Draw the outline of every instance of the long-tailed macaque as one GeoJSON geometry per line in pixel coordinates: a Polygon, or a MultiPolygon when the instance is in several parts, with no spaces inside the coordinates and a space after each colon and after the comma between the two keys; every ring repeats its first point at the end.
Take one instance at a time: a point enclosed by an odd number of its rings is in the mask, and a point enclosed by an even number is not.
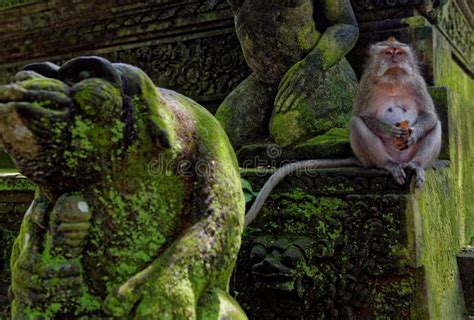
{"type": "Polygon", "coordinates": [[[441,146],[441,125],[435,112],[433,102],[427,90],[425,82],[418,69],[418,63],[412,50],[407,44],[400,43],[392,37],[386,41],[377,43],[371,46],[369,53],[369,59],[360,83],[358,97],[354,107],[350,125],[350,139],[352,148],[356,156],[364,166],[384,168],[390,172],[398,183],[402,184],[406,181],[405,169],[413,170],[416,174],[415,181],[416,187],[422,187],[424,180],[424,168],[438,157],[441,146]]]}
{"type": "Polygon", "coordinates": [[[352,148],[359,161],[353,158],[329,160],[310,160],[297,162],[286,165],[275,172],[264,185],[245,218],[245,226],[252,222],[256,217],[268,196],[275,186],[289,174],[299,170],[321,168],[328,168],[357,165],[361,164],[366,167],[373,167],[384,168],[390,172],[398,183],[403,184],[406,180],[405,169],[415,171],[415,187],[420,188],[424,182],[424,168],[438,157],[441,146],[441,125],[436,114],[432,100],[428,93],[425,82],[418,69],[418,63],[412,50],[407,44],[400,43],[392,37],[386,41],[377,43],[371,46],[369,59],[360,83],[358,96],[353,109],[353,115],[350,122],[350,139],[352,148]]]}

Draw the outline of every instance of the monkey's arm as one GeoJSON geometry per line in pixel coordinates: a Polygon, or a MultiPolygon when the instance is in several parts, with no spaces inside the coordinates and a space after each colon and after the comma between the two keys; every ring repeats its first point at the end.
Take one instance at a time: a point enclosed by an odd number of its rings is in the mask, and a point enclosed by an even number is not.
{"type": "Polygon", "coordinates": [[[359,32],[357,23],[351,4],[349,0],[324,0],[324,8],[326,17],[330,25],[322,35],[318,43],[314,49],[309,55],[321,55],[323,62],[322,69],[326,70],[339,61],[353,48],[358,38],[359,32]]]}
{"type": "Polygon", "coordinates": [[[390,135],[392,131],[393,127],[393,126],[384,123],[377,119],[377,118],[369,116],[362,116],[360,117],[367,127],[373,132],[379,136],[386,135],[390,135]]]}
{"type": "Polygon", "coordinates": [[[435,127],[438,122],[438,118],[437,117],[434,113],[428,112],[424,112],[420,114],[419,114],[416,122],[413,128],[413,134],[417,140],[421,139],[422,138],[431,130],[435,127]]]}

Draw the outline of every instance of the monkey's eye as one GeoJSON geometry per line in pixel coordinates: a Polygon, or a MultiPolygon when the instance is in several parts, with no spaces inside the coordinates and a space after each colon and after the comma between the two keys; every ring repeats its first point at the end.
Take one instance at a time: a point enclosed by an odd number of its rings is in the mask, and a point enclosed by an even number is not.
{"type": "Polygon", "coordinates": [[[397,50],[396,53],[396,55],[401,56],[405,55],[405,53],[406,52],[397,50]]]}
{"type": "Polygon", "coordinates": [[[388,50],[383,52],[384,54],[384,55],[388,56],[392,56],[392,52],[388,50]]]}

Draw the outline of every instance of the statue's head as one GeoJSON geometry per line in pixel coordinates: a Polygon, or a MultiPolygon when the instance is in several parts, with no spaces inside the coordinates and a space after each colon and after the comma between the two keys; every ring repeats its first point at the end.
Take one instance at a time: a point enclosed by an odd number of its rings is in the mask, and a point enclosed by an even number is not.
{"type": "Polygon", "coordinates": [[[170,147],[170,139],[165,120],[159,115],[160,99],[152,82],[140,69],[124,64],[112,64],[108,60],[98,57],[81,57],[71,60],[60,67],[51,63],[37,63],[28,65],[16,75],[13,83],[0,87],[0,140],[17,165],[20,171],[38,184],[66,190],[69,184],[89,183],[102,178],[104,174],[120,169],[122,163],[133,161],[132,157],[140,152],[144,157],[152,157],[161,149],[170,147]]]}

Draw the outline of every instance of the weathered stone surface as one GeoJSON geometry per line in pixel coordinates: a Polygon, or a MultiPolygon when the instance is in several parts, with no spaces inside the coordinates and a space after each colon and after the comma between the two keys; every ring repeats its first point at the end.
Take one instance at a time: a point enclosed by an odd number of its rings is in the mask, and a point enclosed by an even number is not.
{"type": "Polygon", "coordinates": [[[325,133],[331,128],[343,128],[347,122],[356,90],[357,81],[351,68],[344,57],[356,42],[358,34],[357,24],[350,4],[346,2],[339,5],[332,5],[330,1],[323,4],[309,0],[271,2],[260,0],[256,1],[230,1],[235,16],[236,30],[246,61],[253,73],[226,98],[217,111],[216,116],[222,124],[235,148],[269,139],[284,147],[301,143],[310,138],[325,133]]]}
{"type": "MultiPolygon", "coordinates": [[[[0,42],[5,44],[0,50],[0,78],[7,80],[26,62],[49,59],[61,63],[78,54],[102,54],[114,61],[128,62],[138,65],[148,73],[157,84],[174,89],[193,97],[213,111],[234,86],[247,77],[249,73],[242,56],[240,46],[234,34],[232,14],[224,0],[208,1],[185,0],[178,2],[165,0],[152,3],[124,0],[100,3],[87,1],[13,1],[1,1],[0,18],[3,23],[0,32],[0,42]],[[222,50],[216,44],[222,44],[222,50]],[[28,4],[11,7],[22,3],[28,4]],[[222,64],[221,69],[215,67],[222,64]]],[[[347,57],[357,74],[363,65],[365,51],[368,43],[384,40],[391,35],[412,44],[421,55],[424,63],[423,70],[426,79],[437,86],[447,86],[453,94],[449,110],[449,134],[444,134],[450,141],[451,174],[455,175],[452,188],[441,187],[440,195],[453,194],[454,200],[444,207],[444,213],[455,209],[464,212],[464,231],[458,233],[465,238],[460,243],[470,243],[474,237],[473,220],[474,215],[473,180],[472,147],[465,141],[474,141],[470,119],[474,119],[470,107],[473,101],[472,66],[465,57],[472,55],[472,3],[465,0],[443,1],[407,1],[351,0],[362,36],[354,51],[361,53],[357,58],[347,57]],[[435,33],[436,41],[426,22],[419,19],[420,11],[439,28],[448,39],[441,37],[439,33],[435,33]],[[437,23],[437,15],[444,15],[437,23]],[[424,3],[429,11],[423,11],[424,3]]],[[[446,285],[446,290],[440,285],[436,290],[450,294],[458,288],[454,278],[445,278],[441,272],[439,278],[430,280],[431,285],[441,284],[446,285]]],[[[268,149],[265,145],[240,151],[239,155],[247,154],[251,158],[251,152],[265,155],[268,149]]],[[[304,158],[313,158],[326,153],[317,146],[310,146],[315,150],[304,154],[304,158]]],[[[452,250],[447,253],[436,245],[432,247],[434,257],[451,255],[452,250]]],[[[339,179],[332,178],[332,190],[336,190],[339,179]]],[[[452,262],[451,256],[443,260],[443,267],[452,262]]],[[[337,150],[335,157],[343,157],[344,153],[337,150]]],[[[439,312],[444,306],[440,302],[435,309],[439,312]]],[[[5,223],[19,224],[19,220],[13,220],[5,223]]],[[[288,153],[285,149],[279,154],[283,157],[288,153]]],[[[447,311],[452,300],[446,300],[447,311]]],[[[437,227],[439,223],[434,223],[427,228],[437,227]]],[[[381,190],[374,187],[369,193],[381,190]]],[[[442,220],[447,216],[439,216],[435,219],[442,220]]],[[[453,243],[442,239],[439,243],[453,243]]],[[[25,195],[31,196],[33,192],[29,191],[25,195]]]]}
{"type": "Polygon", "coordinates": [[[274,112],[270,122],[270,133],[276,143],[284,147],[298,143],[304,143],[305,140],[319,136],[324,136],[330,129],[339,128],[346,128],[356,95],[357,89],[357,79],[354,72],[346,60],[344,59],[321,74],[318,82],[311,82],[307,84],[306,90],[310,90],[314,93],[308,97],[303,99],[291,109],[286,112],[274,112]]]}
{"type": "MultiPolygon", "coordinates": [[[[245,231],[232,287],[238,300],[251,318],[260,319],[461,319],[463,312],[455,256],[459,246],[462,216],[458,210],[445,211],[455,200],[455,193],[441,191],[449,182],[450,171],[449,162],[444,161],[427,171],[428,179],[424,189],[415,193],[408,184],[399,186],[385,170],[370,170],[358,168],[307,170],[288,177],[276,188],[257,219],[245,231]]],[[[267,170],[247,170],[243,175],[257,191],[271,172],[267,170]]]]}
{"type": "MultiPolygon", "coordinates": [[[[233,26],[233,17],[226,0],[199,1],[187,0],[177,2],[165,0],[151,2],[145,1],[119,0],[110,2],[77,1],[73,3],[65,0],[57,1],[32,1],[28,4],[3,9],[0,1],[0,20],[3,26],[0,32],[0,42],[7,44],[0,49],[0,83],[7,83],[18,70],[27,63],[48,60],[60,64],[78,55],[100,55],[114,62],[122,62],[138,66],[147,73],[158,86],[175,90],[192,98],[214,111],[228,93],[239,83],[249,75],[233,26]]],[[[29,1],[12,1],[17,4],[29,1]]]]}
{"type": "Polygon", "coordinates": [[[14,241],[18,234],[23,216],[33,199],[34,184],[19,174],[4,173],[0,175],[0,318],[5,317],[9,314],[9,307],[10,303],[7,294],[11,279],[10,260],[11,251],[14,241]]]}
{"type": "Polygon", "coordinates": [[[192,319],[247,318],[227,292],[230,275],[239,249],[243,218],[244,201],[238,171],[237,161],[225,133],[209,112],[193,101],[175,92],[157,88],[142,70],[125,64],[113,64],[99,57],[79,57],[59,67],[51,64],[32,65],[18,74],[14,83],[0,87],[0,138],[21,172],[38,185],[39,190],[23,221],[12,251],[12,318],[53,318],[104,317],[147,318],[154,317],[192,319]],[[46,78],[34,71],[50,74],[46,78]]]}

